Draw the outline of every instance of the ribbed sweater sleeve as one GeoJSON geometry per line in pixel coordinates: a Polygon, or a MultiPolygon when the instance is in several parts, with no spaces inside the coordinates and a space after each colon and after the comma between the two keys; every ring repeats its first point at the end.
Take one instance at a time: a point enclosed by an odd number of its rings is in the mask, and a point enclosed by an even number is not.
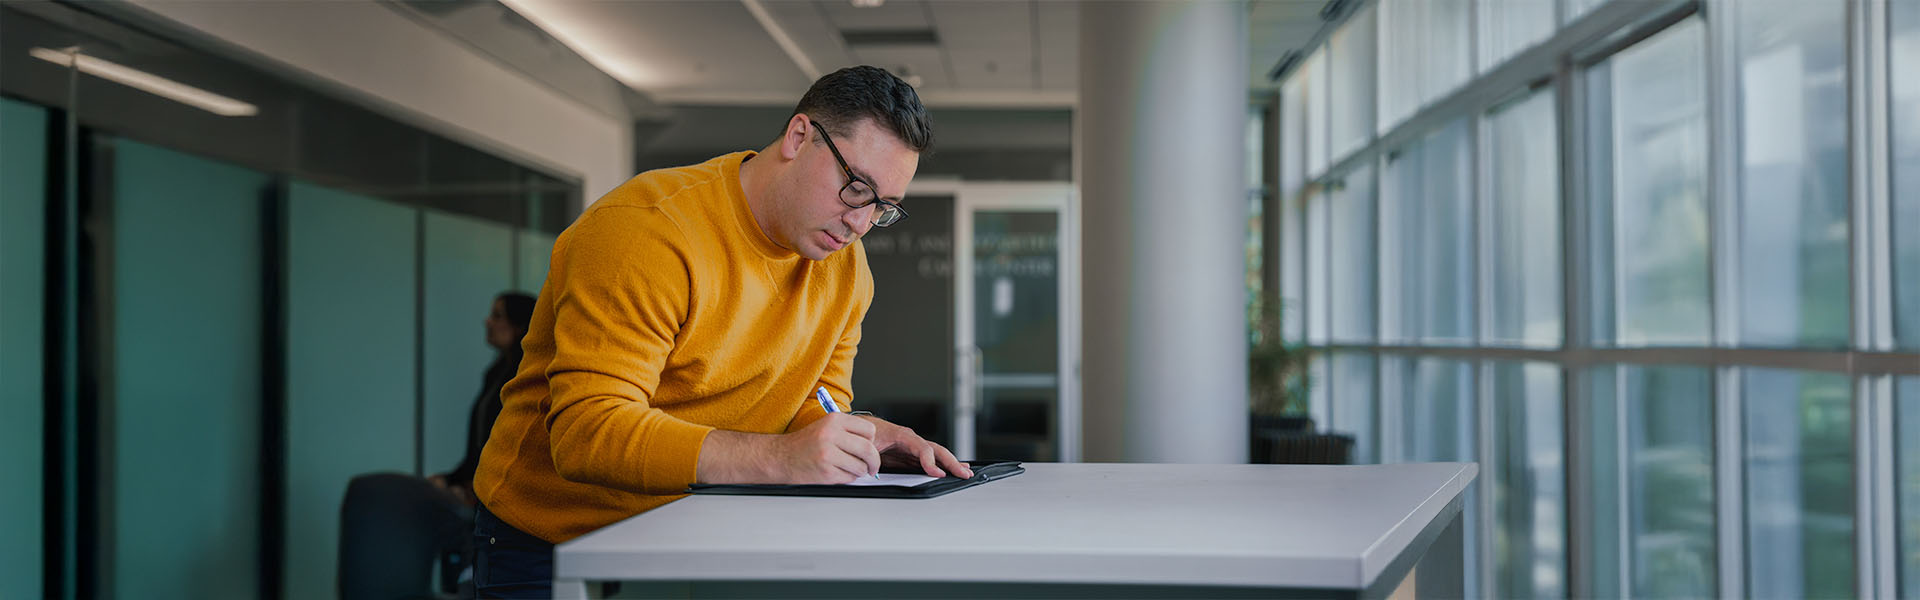
{"type": "Polygon", "coordinates": [[[644,224],[669,218],[656,208],[602,207],[576,223],[568,244],[556,250],[558,283],[555,299],[554,356],[545,373],[551,385],[551,403],[546,422],[556,472],[567,480],[650,494],[682,493],[694,480],[701,443],[712,428],[678,419],[649,404],[660,383],[660,373],[689,310],[691,261],[682,238],[662,233],[679,231],[671,222],[644,224]]]}

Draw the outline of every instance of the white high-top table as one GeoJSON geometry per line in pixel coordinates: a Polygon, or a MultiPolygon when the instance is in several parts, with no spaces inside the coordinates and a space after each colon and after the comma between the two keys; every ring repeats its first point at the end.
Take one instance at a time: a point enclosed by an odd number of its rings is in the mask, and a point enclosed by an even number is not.
{"type": "Polygon", "coordinates": [[[622,597],[1141,597],[1383,597],[1402,588],[1419,596],[1462,596],[1461,497],[1479,469],[1472,462],[1350,466],[1099,464],[1028,464],[1024,474],[925,500],[694,495],[557,546],[555,592],[557,598],[622,597]]]}

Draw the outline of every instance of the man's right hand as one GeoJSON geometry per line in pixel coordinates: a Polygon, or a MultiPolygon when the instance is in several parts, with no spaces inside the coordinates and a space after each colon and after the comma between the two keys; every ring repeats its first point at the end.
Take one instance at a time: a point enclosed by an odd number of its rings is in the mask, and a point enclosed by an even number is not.
{"type": "Polygon", "coordinates": [[[867,420],[841,413],[832,413],[798,431],[777,435],[755,434],[718,430],[711,432],[702,445],[696,469],[696,479],[702,483],[830,484],[847,483],[878,472],[881,458],[874,444],[875,426],[867,420]]]}

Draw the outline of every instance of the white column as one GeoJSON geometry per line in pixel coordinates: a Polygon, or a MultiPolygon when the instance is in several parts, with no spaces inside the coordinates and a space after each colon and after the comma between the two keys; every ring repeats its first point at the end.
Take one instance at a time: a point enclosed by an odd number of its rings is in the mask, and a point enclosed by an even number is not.
{"type": "Polygon", "coordinates": [[[1187,463],[1242,463],[1247,461],[1247,331],[1244,245],[1248,218],[1245,132],[1248,110],[1247,6],[1239,1],[1127,1],[1082,4],[1078,131],[1083,228],[1083,417],[1086,460],[1187,463]]]}

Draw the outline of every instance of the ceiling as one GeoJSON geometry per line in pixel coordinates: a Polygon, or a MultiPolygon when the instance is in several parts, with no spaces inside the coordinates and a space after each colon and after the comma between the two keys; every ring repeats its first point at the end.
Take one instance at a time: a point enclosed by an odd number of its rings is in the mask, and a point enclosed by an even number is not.
{"type": "MultiPolygon", "coordinates": [[[[1065,108],[1073,105],[1077,94],[1079,2],[1059,0],[885,0],[877,6],[857,6],[850,0],[499,0],[519,16],[545,31],[613,78],[662,105],[790,105],[816,76],[847,65],[873,64],[915,82],[929,106],[956,107],[1065,108]]],[[[1257,89],[1272,87],[1267,75],[1286,53],[1313,41],[1323,22],[1319,15],[1328,0],[1256,0],[1248,4],[1250,87],[1257,89]]]]}

